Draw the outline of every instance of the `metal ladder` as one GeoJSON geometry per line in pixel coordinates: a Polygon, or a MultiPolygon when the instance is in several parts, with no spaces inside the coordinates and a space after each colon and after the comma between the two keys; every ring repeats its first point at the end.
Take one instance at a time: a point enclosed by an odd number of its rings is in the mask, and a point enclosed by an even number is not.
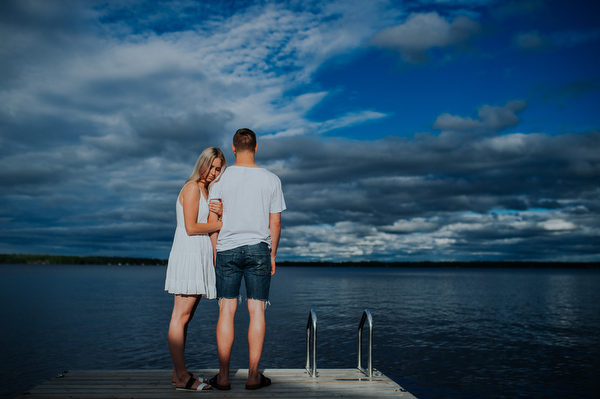
{"type": "MultiPolygon", "coordinates": [[[[373,376],[372,358],[373,354],[373,322],[371,313],[369,309],[365,309],[358,327],[358,363],[357,368],[362,372],[369,377],[373,376]],[[362,368],[362,333],[365,322],[368,322],[369,329],[368,350],[368,358],[367,369],[362,368]]],[[[316,362],[317,348],[317,317],[315,309],[311,309],[309,315],[306,331],[306,370],[311,377],[317,377],[317,366],[316,362]]]]}

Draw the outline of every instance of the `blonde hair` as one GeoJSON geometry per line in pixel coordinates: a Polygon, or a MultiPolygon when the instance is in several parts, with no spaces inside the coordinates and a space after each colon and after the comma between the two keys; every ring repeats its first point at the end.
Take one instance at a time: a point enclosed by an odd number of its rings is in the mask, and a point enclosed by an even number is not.
{"type": "Polygon", "coordinates": [[[194,168],[193,172],[187,180],[186,183],[193,181],[198,182],[203,178],[207,176],[213,163],[214,159],[218,158],[222,161],[221,168],[221,173],[225,170],[226,166],[226,161],[224,155],[221,150],[215,147],[209,147],[202,152],[199,157],[194,168]]]}

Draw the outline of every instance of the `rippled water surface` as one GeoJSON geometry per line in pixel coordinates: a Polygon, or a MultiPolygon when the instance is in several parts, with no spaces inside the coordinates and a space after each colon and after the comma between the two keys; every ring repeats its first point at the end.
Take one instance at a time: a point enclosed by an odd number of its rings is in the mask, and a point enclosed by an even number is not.
{"type": "MultiPolygon", "coordinates": [[[[600,392],[600,270],[512,269],[321,268],[279,267],[272,283],[271,304],[267,311],[268,331],[261,366],[267,368],[304,368],[306,327],[310,309],[315,309],[318,316],[318,345],[317,364],[319,368],[355,367],[357,362],[357,328],[364,308],[371,310],[374,322],[374,354],[373,365],[419,398],[593,398],[600,392]]],[[[163,291],[165,266],[31,266],[0,265],[0,316],[3,324],[0,336],[0,397],[9,398],[64,370],[171,368],[166,336],[173,298],[163,291]]],[[[219,309],[216,301],[202,300],[189,331],[187,359],[191,369],[218,367],[214,332],[219,309]]],[[[246,330],[247,314],[243,305],[239,307],[232,368],[247,368],[246,330]]]]}

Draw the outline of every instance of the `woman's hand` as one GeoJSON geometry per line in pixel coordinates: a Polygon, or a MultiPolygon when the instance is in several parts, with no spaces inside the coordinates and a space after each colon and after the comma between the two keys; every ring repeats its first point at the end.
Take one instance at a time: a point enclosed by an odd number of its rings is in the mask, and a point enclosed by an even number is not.
{"type": "Polygon", "coordinates": [[[223,205],[220,199],[214,199],[210,201],[209,206],[209,210],[217,215],[219,219],[221,219],[223,211],[223,205]]]}

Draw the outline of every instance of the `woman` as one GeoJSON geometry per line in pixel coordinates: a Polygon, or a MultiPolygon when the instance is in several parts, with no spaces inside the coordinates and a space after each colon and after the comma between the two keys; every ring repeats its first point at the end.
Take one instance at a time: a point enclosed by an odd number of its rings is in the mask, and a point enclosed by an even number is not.
{"type": "Polygon", "coordinates": [[[209,187],[226,167],[226,161],[222,152],[218,148],[210,147],[203,151],[199,157],[193,172],[179,194],[176,205],[177,225],[168,264],[165,286],[165,290],[175,295],[173,311],[170,323],[168,337],[169,347],[174,367],[172,381],[176,388],[182,390],[208,390],[212,388],[205,380],[201,381],[187,371],[184,356],[188,325],[192,318],[202,296],[211,299],[216,297],[215,277],[212,246],[208,234],[219,230],[223,226],[221,221],[206,223],[210,211],[222,215],[222,204],[213,201],[210,205],[207,200],[209,187]]]}

